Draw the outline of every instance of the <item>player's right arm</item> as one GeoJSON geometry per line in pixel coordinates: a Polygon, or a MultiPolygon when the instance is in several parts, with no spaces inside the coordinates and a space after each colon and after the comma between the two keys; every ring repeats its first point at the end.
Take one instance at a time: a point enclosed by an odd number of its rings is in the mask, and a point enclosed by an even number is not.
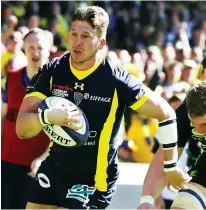
{"type": "Polygon", "coordinates": [[[16,125],[16,132],[18,137],[23,139],[26,138],[31,138],[39,134],[39,132],[43,129],[43,125],[40,122],[38,113],[38,107],[42,100],[43,99],[41,99],[37,97],[30,97],[25,99],[24,99],[21,105],[18,115],[16,125]]]}
{"type": "MultiPolygon", "coordinates": [[[[38,109],[39,105],[46,97],[51,95],[50,91],[52,83],[51,84],[54,69],[52,66],[53,62],[49,62],[39,69],[38,73],[33,77],[30,83],[27,87],[26,95],[21,105],[18,115],[16,125],[16,133],[19,138],[31,138],[37,135],[42,130],[44,125],[41,124],[42,120],[40,120],[41,114],[38,113],[38,109]]],[[[79,113],[74,112],[72,113],[68,113],[68,110],[61,108],[63,109],[55,108],[49,109],[45,112],[49,124],[53,124],[61,126],[67,126],[75,130],[76,128],[68,123],[74,122],[78,121],[73,117],[79,113]]]]}
{"type": "MultiPolygon", "coordinates": [[[[31,138],[39,134],[39,133],[43,128],[43,126],[40,122],[38,110],[39,105],[41,102],[43,100],[37,97],[31,96],[32,97],[25,98],[22,103],[19,112],[16,125],[16,132],[18,137],[23,139],[27,138],[31,138]]],[[[68,123],[74,123],[78,121],[73,117],[78,114],[77,112],[73,112],[68,115],[68,110],[64,109],[48,109],[47,115],[49,123],[61,126],[65,126],[69,127],[74,130],[76,129],[75,127],[68,123]]]]}

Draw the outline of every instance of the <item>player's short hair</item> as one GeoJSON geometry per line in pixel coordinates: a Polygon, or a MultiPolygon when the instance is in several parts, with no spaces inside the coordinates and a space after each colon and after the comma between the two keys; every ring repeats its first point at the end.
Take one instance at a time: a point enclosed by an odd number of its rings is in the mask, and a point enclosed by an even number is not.
{"type": "Polygon", "coordinates": [[[109,22],[109,18],[108,14],[103,8],[96,6],[87,6],[89,7],[78,8],[72,17],[72,22],[77,20],[84,21],[88,22],[92,27],[92,28],[96,30],[97,33],[99,38],[106,38],[107,29],[109,22]]]}
{"type": "Polygon", "coordinates": [[[186,102],[188,111],[188,114],[192,117],[202,116],[206,114],[206,81],[201,81],[193,86],[190,90],[186,98],[186,102]]]}
{"type": "Polygon", "coordinates": [[[42,34],[45,38],[45,35],[44,30],[43,30],[39,28],[35,28],[31,29],[27,34],[26,33],[23,39],[24,43],[25,41],[30,34],[42,34]]]}

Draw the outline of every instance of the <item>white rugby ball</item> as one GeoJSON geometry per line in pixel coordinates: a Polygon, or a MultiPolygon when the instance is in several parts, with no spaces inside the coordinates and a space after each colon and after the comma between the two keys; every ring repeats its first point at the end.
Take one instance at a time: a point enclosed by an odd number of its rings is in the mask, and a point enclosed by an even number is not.
{"type": "Polygon", "coordinates": [[[79,122],[74,124],[74,126],[80,128],[77,130],[76,131],[65,126],[49,125],[45,126],[43,130],[48,135],[50,139],[60,145],[67,147],[77,147],[82,145],[87,141],[89,134],[89,124],[87,119],[85,115],[79,107],[78,107],[72,102],[64,98],[52,96],[47,98],[40,103],[38,111],[42,111],[46,109],[53,108],[60,108],[58,109],[64,108],[69,109],[67,110],[74,111],[78,110],[82,113],[80,115],[75,117],[75,118],[79,120],[79,122]]]}

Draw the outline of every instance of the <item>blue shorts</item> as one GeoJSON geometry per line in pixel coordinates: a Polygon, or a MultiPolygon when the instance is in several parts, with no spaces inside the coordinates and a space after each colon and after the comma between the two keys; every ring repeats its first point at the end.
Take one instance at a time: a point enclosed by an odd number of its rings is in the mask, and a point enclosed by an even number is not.
{"type": "Polygon", "coordinates": [[[68,173],[61,169],[57,166],[52,164],[48,160],[42,161],[42,163],[37,173],[36,178],[31,184],[29,188],[28,194],[28,201],[34,203],[40,204],[55,205],[66,208],[71,209],[85,209],[88,207],[95,209],[104,209],[108,207],[115,192],[116,188],[115,182],[112,186],[115,186],[111,188],[106,192],[101,192],[97,190],[94,186],[94,176],[89,176],[81,173],[81,176],[73,174],[68,175],[68,173]]]}

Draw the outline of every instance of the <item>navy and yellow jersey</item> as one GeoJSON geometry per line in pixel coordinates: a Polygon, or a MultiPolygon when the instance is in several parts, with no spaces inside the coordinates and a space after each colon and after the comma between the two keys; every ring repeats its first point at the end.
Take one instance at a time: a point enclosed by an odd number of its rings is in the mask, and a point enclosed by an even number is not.
{"type": "Polygon", "coordinates": [[[80,107],[87,117],[90,129],[90,133],[88,141],[83,146],[76,148],[63,147],[54,143],[50,150],[50,159],[63,165],[66,170],[67,167],[70,173],[79,174],[84,176],[93,177],[95,186],[100,191],[106,191],[111,187],[109,183],[114,183],[118,176],[117,155],[118,146],[117,135],[126,105],[136,110],[144,104],[147,99],[146,88],[142,83],[131,74],[119,68],[104,58],[100,59],[92,68],[86,71],[78,71],[72,67],[70,60],[70,55],[69,53],[60,58],[56,58],[39,69],[38,73],[33,78],[30,84],[27,88],[26,98],[30,96],[35,96],[41,99],[51,96],[59,96],[68,99],[80,107]]]}
{"type": "Polygon", "coordinates": [[[206,150],[206,137],[202,135],[197,133],[196,129],[193,127],[192,126],[190,120],[189,121],[186,105],[186,101],[185,101],[177,108],[176,112],[177,118],[178,139],[178,146],[180,147],[184,147],[189,140],[189,151],[188,149],[189,158],[197,158],[201,153],[201,149],[198,144],[199,144],[200,141],[202,144],[202,149],[205,150],[206,150]]]}

